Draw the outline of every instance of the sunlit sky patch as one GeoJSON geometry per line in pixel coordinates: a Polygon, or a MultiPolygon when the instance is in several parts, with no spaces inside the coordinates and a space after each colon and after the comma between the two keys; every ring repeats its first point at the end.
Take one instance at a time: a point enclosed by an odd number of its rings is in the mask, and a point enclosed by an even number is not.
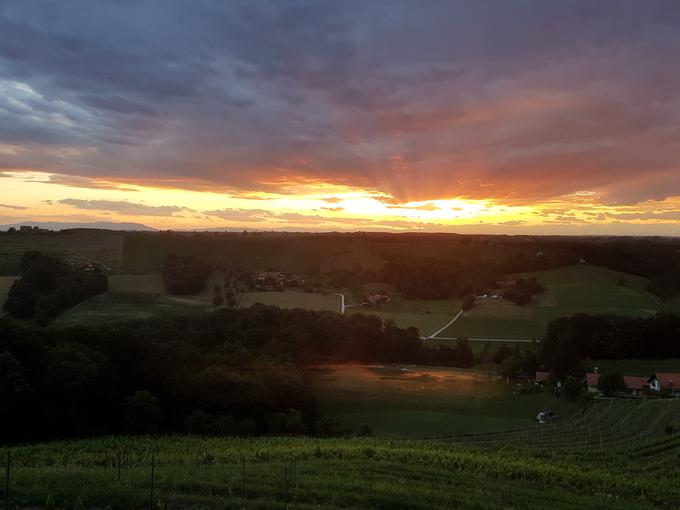
{"type": "Polygon", "coordinates": [[[7,0],[0,5],[0,225],[34,221],[136,222],[162,229],[235,228],[293,230],[363,230],[515,233],[677,235],[680,231],[680,35],[680,5],[673,0],[545,2],[541,0],[470,2],[237,1],[219,2],[7,0]]]}

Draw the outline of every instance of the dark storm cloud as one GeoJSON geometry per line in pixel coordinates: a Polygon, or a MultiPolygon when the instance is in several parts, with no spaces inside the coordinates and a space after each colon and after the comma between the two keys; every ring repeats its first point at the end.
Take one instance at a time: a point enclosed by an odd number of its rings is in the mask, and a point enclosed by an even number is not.
{"type": "Polygon", "coordinates": [[[530,202],[584,190],[596,190],[610,203],[631,203],[680,195],[680,35],[680,4],[674,1],[572,1],[402,2],[212,1],[47,1],[17,0],[0,2],[0,142],[24,147],[20,152],[1,155],[0,168],[30,168],[83,178],[205,189],[227,189],[235,192],[278,191],[294,181],[319,181],[371,188],[394,195],[397,202],[453,197],[498,198],[509,203],[530,202]]]}

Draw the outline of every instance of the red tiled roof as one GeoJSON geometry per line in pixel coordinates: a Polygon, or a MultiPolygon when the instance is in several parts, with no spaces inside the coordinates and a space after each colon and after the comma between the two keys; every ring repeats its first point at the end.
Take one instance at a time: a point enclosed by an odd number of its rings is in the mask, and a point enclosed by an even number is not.
{"type": "Polygon", "coordinates": [[[647,383],[648,378],[644,377],[628,376],[623,376],[625,384],[628,389],[637,390],[642,390],[647,383]]]}
{"type": "Polygon", "coordinates": [[[538,371],[536,372],[535,381],[537,382],[541,382],[548,381],[550,378],[550,373],[548,372],[542,372],[538,371]]]}
{"type": "Polygon", "coordinates": [[[662,389],[680,389],[680,373],[656,373],[657,378],[660,384],[662,389]]]}
{"type": "Polygon", "coordinates": [[[587,385],[593,387],[593,386],[597,386],[599,379],[600,374],[592,373],[587,373],[586,375],[587,385]]]}

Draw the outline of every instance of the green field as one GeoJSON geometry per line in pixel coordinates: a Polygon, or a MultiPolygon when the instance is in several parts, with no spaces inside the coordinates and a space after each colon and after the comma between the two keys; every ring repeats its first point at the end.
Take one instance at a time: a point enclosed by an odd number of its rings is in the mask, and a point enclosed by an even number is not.
{"type": "Polygon", "coordinates": [[[156,296],[155,294],[139,293],[119,294],[107,293],[96,296],[85,301],[68,310],[57,318],[53,324],[59,326],[68,326],[106,322],[144,319],[166,314],[198,312],[209,310],[205,302],[191,299],[166,296],[156,296]]]}
{"type": "Polygon", "coordinates": [[[315,266],[323,271],[337,269],[352,269],[358,265],[367,268],[381,268],[383,260],[372,253],[370,243],[361,237],[341,234],[284,234],[252,233],[191,234],[167,236],[151,233],[127,234],[122,249],[122,270],[128,272],[143,273],[160,271],[167,254],[191,254],[232,269],[255,271],[274,269],[287,272],[297,272],[306,271],[315,266]]]}
{"type": "Polygon", "coordinates": [[[113,274],[108,276],[109,292],[116,294],[139,293],[152,293],[165,294],[167,293],[164,286],[161,273],[150,273],[148,274],[113,274]]]}
{"type": "Polygon", "coordinates": [[[333,311],[339,313],[341,305],[341,300],[340,296],[332,294],[308,293],[299,291],[287,290],[288,291],[257,292],[243,293],[238,307],[246,308],[258,303],[275,306],[282,308],[301,308],[311,310],[324,310],[333,311]]]}
{"type": "Polygon", "coordinates": [[[382,304],[378,309],[364,306],[348,308],[347,314],[359,313],[375,315],[379,317],[384,321],[393,320],[398,327],[405,328],[413,327],[417,328],[422,336],[428,336],[436,331],[450,320],[452,316],[456,314],[460,308],[460,300],[437,300],[417,301],[401,299],[396,299],[391,302],[382,304]]]}
{"type": "Polygon", "coordinates": [[[585,265],[575,265],[550,270],[510,275],[509,279],[534,276],[545,286],[545,292],[535,298],[530,306],[521,307],[503,300],[479,300],[473,309],[467,312],[439,336],[453,338],[461,335],[473,338],[526,339],[539,339],[544,335],[547,324],[550,320],[579,313],[598,314],[614,314],[630,316],[648,316],[670,307],[646,290],[646,279],[600,267],[585,265]]]}
{"type": "Polygon", "coordinates": [[[573,404],[547,394],[525,395],[514,395],[512,386],[489,381],[486,374],[472,370],[415,366],[330,365],[308,371],[312,387],[318,396],[322,415],[335,420],[353,430],[359,423],[368,423],[377,435],[387,437],[429,437],[433,435],[491,431],[532,425],[537,413],[548,407],[563,416],[572,414],[575,408],[573,404]]]}
{"type": "Polygon", "coordinates": [[[601,373],[616,372],[624,375],[648,377],[657,372],[676,373],[680,373],[680,358],[673,358],[671,359],[654,359],[636,360],[632,359],[616,360],[607,360],[589,361],[590,368],[597,367],[601,373]]]}
{"type": "Polygon", "coordinates": [[[0,276],[0,310],[7,297],[10,288],[13,284],[19,277],[13,276],[0,276]]]}
{"type": "Polygon", "coordinates": [[[680,447],[680,434],[664,434],[666,426],[680,422],[680,401],[636,402],[618,400],[596,403],[583,413],[551,425],[536,425],[505,432],[465,435],[436,440],[279,438],[206,438],[182,436],[158,437],[117,437],[17,446],[11,449],[8,509],[62,508],[127,510],[132,509],[313,509],[471,509],[484,510],[511,509],[533,510],[610,509],[644,510],[676,508],[680,497],[680,471],[676,468],[680,447]]]}

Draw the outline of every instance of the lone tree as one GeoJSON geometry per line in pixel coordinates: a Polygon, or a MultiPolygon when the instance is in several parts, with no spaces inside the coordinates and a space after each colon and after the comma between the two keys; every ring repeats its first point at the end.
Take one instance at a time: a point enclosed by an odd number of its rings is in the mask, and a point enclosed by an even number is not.
{"type": "Polygon", "coordinates": [[[610,373],[608,374],[604,374],[599,378],[598,385],[598,389],[607,396],[611,396],[619,392],[626,391],[627,387],[624,379],[622,375],[618,373],[610,373]]]}
{"type": "Polygon", "coordinates": [[[471,309],[474,307],[475,303],[475,296],[472,294],[468,294],[463,298],[462,303],[462,309],[466,311],[471,309]]]}

